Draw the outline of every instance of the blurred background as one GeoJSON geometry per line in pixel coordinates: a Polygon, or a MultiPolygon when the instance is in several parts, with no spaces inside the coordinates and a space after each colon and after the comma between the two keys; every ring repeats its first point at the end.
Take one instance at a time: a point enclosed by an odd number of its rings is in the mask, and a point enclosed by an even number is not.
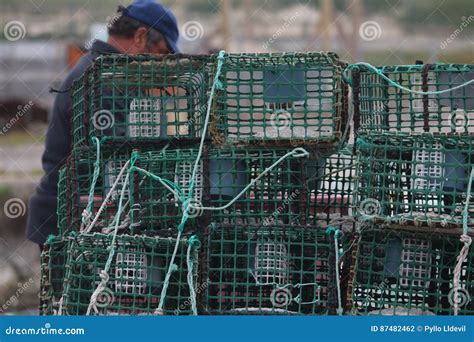
{"type": "MultiPolygon", "coordinates": [[[[44,137],[54,97],[48,90],[58,87],[69,71],[95,39],[107,40],[106,22],[114,15],[118,5],[126,6],[131,1],[103,0],[0,0],[0,275],[0,314],[37,314],[39,282],[39,248],[24,239],[28,199],[42,175],[41,158],[44,147],[44,137]]],[[[425,62],[474,63],[474,7],[471,0],[251,0],[169,0],[162,2],[171,7],[178,19],[181,32],[180,47],[184,53],[209,53],[224,49],[230,52],[258,52],[328,50],[337,52],[347,62],[364,61],[377,65],[400,64],[413,64],[418,60],[425,62]]]]}

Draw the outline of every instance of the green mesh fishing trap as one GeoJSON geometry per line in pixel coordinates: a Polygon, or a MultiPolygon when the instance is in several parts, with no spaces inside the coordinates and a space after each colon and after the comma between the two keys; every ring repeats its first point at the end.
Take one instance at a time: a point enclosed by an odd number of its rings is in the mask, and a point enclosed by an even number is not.
{"type": "Polygon", "coordinates": [[[74,83],[72,91],[73,109],[73,142],[75,146],[88,145],[90,137],[109,136],[109,142],[157,142],[172,139],[196,139],[202,135],[203,123],[207,108],[210,56],[168,55],[157,56],[143,55],[135,56],[115,55],[100,56],[80,79],[74,83]]]}
{"type": "MultiPolygon", "coordinates": [[[[458,255],[463,245],[459,240],[459,236],[410,232],[401,230],[381,229],[369,229],[362,232],[357,244],[357,251],[353,268],[352,292],[348,300],[355,314],[396,315],[453,315],[453,307],[456,300],[453,287],[453,275],[458,255]]],[[[474,314],[474,302],[469,299],[474,297],[474,253],[472,247],[466,260],[462,266],[458,293],[459,315],[474,314]]]]}
{"type": "Polygon", "coordinates": [[[352,225],[352,199],[355,183],[355,157],[352,150],[352,145],[348,145],[347,147],[332,155],[325,157],[309,159],[306,162],[305,174],[306,182],[306,215],[300,218],[300,223],[322,226],[326,226],[339,221],[344,228],[351,229],[352,225]]]}
{"type": "Polygon", "coordinates": [[[442,91],[459,86],[474,79],[474,66],[462,64],[426,64],[424,65],[390,66],[384,66],[378,69],[380,73],[410,91],[400,89],[391,84],[374,71],[363,65],[359,65],[352,69],[352,83],[354,107],[354,118],[355,130],[360,129],[371,132],[395,132],[418,133],[426,132],[437,133],[474,133],[474,83],[440,94],[417,94],[412,92],[433,92],[442,91]]]}
{"type": "MultiPolygon", "coordinates": [[[[205,148],[197,170],[194,186],[194,191],[191,202],[194,206],[189,213],[191,219],[196,219],[197,226],[204,227],[210,223],[243,225],[248,224],[299,224],[299,219],[304,218],[307,208],[306,197],[311,191],[307,187],[317,187],[316,183],[306,182],[307,176],[317,171],[316,166],[325,158],[311,154],[307,157],[293,157],[290,150],[285,149],[231,148],[220,149],[205,148]]],[[[132,198],[136,199],[132,206],[138,216],[132,221],[141,223],[142,230],[163,226],[163,220],[167,217],[166,205],[175,204],[173,221],[176,227],[180,221],[182,213],[179,209],[183,200],[177,201],[176,197],[161,184],[149,177],[144,177],[141,185],[135,182],[134,191],[138,194],[132,198]]],[[[140,154],[137,164],[147,171],[174,182],[182,191],[184,200],[190,195],[188,189],[197,150],[178,149],[157,153],[152,152],[140,154]]]]}
{"type": "Polygon", "coordinates": [[[68,230],[67,225],[68,227],[68,211],[69,197],[70,195],[67,190],[68,188],[68,180],[67,176],[68,170],[66,166],[63,166],[59,171],[58,179],[57,202],[57,208],[56,212],[57,216],[57,223],[59,235],[62,236],[68,230]]]}
{"type": "MultiPolygon", "coordinates": [[[[430,134],[421,134],[415,139],[409,136],[373,136],[358,140],[358,148],[359,152],[357,196],[355,198],[355,213],[360,221],[379,222],[405,226],[424,226],[442,228],[461,227],[468,183],[474,161],[474,140],[468,136],[434,136],[430,134]]],[[[468,211],[469,215],[468,225],[473,226],[474,208],[470,200],[468,211]]]]}
{"type": "MultiPolygon", "coordinates": [[[[205,148],[195,178],[189,218],[186,224],[187,229],[195,230],[212,222],[227,224],[315,224],[326,226],[332,221],[348,216],[352,186],[352,156],[348,150],[338,154],[325,156],[313,151],[306,157],[294,157],[290,155],[278,162],[282,158],[293,150],[286,149],[230,148],[223,149],[205,148]],[[222,208],[216,211],[203,208],[222,208]],[[236,201],[228,205],[237,196],[236,201]]],[[[133,150],[126,146],[119,149],[104,147],[100,153],[98,175],[93,192],[89,222],[95,217],[102,205],[106,203],[94,225],[94,231],[110,232],[117,211],[120,195],[127,171],[119,177],[120,172],[134,151],[137,158],[130,174],[130,181],[124,196],[124,209],[119,222],[125,224],[121,232],[153,234],[158,230],[175,229],[181,221],[183,213],[183,203],[188,199],[190,182],[198,149],[168,149],[150,151],[152,147],[133,150]],[[180,194],[172,193],[166,185],[150,175],[158,176],[163,180],[180,190],[180,194]],[[105,202],[107,195],[112,189],[111,194],[105,202]]],[[[69,219],[66,226],[76,230],[81,226],[84,210],[88,208],[90,192],[93,182],[97,153],[92,148],[76,149],[68,162],[70,194],[66,196],[69,203],[69,219]]]]}
{"type": "MultiPolygon", "coordinates": [[[[176,268],[171,275],[162,311],[158,311],[161,294],[175,244],[177,239],[156,237],[132,236],[122,234],[117,236],[114,248],[115,252],[108,273],[109,277],[105,289],[98,295],[96,305],[97,312],[91,309],[91,314],[106,315],[116,315],[191,314],[190,292],[187,278],[188,272],[186,256],[188,246],[186,239],[180,240],[175,261],[176,268]]],[[[91,297],[101,280],[100,274],[104,269],[113,239],[112,234],[80,234],[70,245],[67,262],[64,293],[64,315],[83,315],[87,313],[91,297]]],[[[193,249],[190,253],[190,262],[193,266],[192,277],[195,281],[197,270],[197,252],[193,249]]]]}
{"type": "Polygon", "coordinates": [[[305,53],[243,54],[226,54],[222,66],[221,82],[222,86],[217,92],[213,107],[213,116],[210,128],[214,141],[219,144],[249,143],[274,145],[279,144],[293,145],[302,143],[309,144],[332,144],[341,140],[347,119],[347,88],[341,79],[342,71],[346,65],[338,59],[335,53],[305,53]]]}
{"type": "Polygon", "coordinates": [[[63,288],[63,284],[67,254],[68,251],[67,246],[69,241],[61,238],[55,238],[46,242],[42,251],[40,260],[41,266],[40,291],[40,315],[54,315],[58,314],[63,288]]]}
{"type": "Polygon", "coordinates": [[[337,299],[335,275],[335,254],[334,239],[322,229],[306,226],[228,226],[211,226],[204,240],[202,262],[202,287],[199,297],[203,312],[210,314],[326,314],[335,310],[337,306],[337,299]]]}
{"type": "MultiPolygon", "coordinates": [[[[109,232],[119,205],[120,194],[126,173],[119,177],[120,171],[130,157],[132,149],[126,146],[115,149],[106,149],[101,151],[99,161],[99,174],[94,187],[90,211],[90,217],[87,221],[87,225],[91,222],[104,202],[106,204],[99,216],[95,228],[96,231],[100,231],[109,232]],[[107,201],[105,201],[108,194],[118,177],[119,178],[117,187],[111,194],[107,201]]],[[[93,182],[95,166],[97,155],[94,148],[73,149],[71,156],[68,160],[66,166],[67,171],[66,176],[67,189],[65,198],[59,198],[60,203],[58,208],[67,208],[66,224],[62,226],[62,232],[65,234],[71,231],[77,231],[81,227],[83,214],[88,207],[90,191],[93,182]]],[[[125,214],[121,217],[121,221],[126,220],[130,203],[129,202],[129,194],[127,190],[124,201],[125,214]]]]}

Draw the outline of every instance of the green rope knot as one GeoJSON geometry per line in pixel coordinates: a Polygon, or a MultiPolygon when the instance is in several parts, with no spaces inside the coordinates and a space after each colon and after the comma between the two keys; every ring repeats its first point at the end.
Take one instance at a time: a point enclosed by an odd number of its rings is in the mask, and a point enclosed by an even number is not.
{"type": "Polygon", "coordinates": [[[201,243],[199,239],[196,235],[194,235],[190,237],[187,242],[188,246],[192,247],[191,248],[191,249],[196,250],[200,249],[201,245],[201,243]]]}
{"type": "Polygon", "coordinates": [[[133,152],[132,150],[131,157],[130,165],[129,172],[131,168],[134,167],[136,161],[140,159],[140,155],[139,151],[134,150],[133,152]]]}
{"type": "Polygon", "coordinates": [[[218,72],[216,72],[216,77],[214,81],[214,85],[216,89],[221,90],[224,88],[223,84],[219,78],[221,75],[220,76],[220,71],[224,62],[225,58],[225,51],[223,50],[221,50],[218,55],[217,57],[217,61],[218,63],[217,68],[218,72]]]}
{"type": "Polygon", "coordinates": [[[338,238],[342,236],[342,234],[341,230],[337,228],[332,226],[328,226],[325,232],[327,235],[331,235],[333,232],[335,238],[338,238]]]}
{"type": "Polygon", "coordinates": [[[218,79],[216,79],[215,82],[216,89],[221,90],[224,88],[222,81],[218,79]]]}
{"type": "Polygon", "coordinates": [[[170,273],[178,271],[178,266],[174,263],[170,265],[169,271],[170,273]]]}
{"type": "Polygon", "coordinates": [[[363,139],[359,137],[360,138],[357,138],[356,142],[356,146],[360,149],[368,149],[370,145],[363,139]]]}
{"type": "Polygon", "coordinates": [[[49,245],[53,243],[55,239],[55,235],[51,234],[47,237],[46,244],[49,245]]]}
{"type": "Polygon", "coordinates": [[[91,140],[95,143],[103,144],[104,143],[109,139],[110,139],[110,137],[106,135],[105,135],[103,136],[102,136],[100,140],[96,137],[92,137],[91,140]]]}

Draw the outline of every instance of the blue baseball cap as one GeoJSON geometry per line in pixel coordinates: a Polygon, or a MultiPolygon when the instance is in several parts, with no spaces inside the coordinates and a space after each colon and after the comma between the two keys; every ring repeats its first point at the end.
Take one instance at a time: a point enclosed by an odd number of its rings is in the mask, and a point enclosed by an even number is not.
{"type": "Polygon", "coordinates": [[[127,16],[143,23],[151,27],[161,33],[166,41],[168,46],[172,53],[179,53],[179,49],[177,45],[179,34],[178,26],[176,18],[170,9],[152,0],[136,0],[123,10],[123,15],[127,16]]]}

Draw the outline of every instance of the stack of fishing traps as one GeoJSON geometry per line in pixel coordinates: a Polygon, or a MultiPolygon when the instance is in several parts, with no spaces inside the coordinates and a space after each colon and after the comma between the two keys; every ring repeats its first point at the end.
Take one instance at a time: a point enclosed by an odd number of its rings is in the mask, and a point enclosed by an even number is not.
{"type": "Polygon", "coordinates": [[[357,158],[354,210],[358,224],[358,235],[354,243],[351,271],[352,277],[349,281],[346,308],[356,314],[431,315],[474,314],[474,250],[468,246],[474,233],[474,201],[471,196],[474,186],[471,182],[474,160],[474,65],[433,64],[404,66],[386,66],[379,69],[360,63],[350,73],[353,95],[357,158]]]}
{"type": "Polygon", "coordinates": [[[112,55],[99,57],[72,89],[72,133],[74,149],[58,175],[58,236],[48,238],[42,257],[41,313],[62,315],[321,314],[453,315],[474,313],[474,251],[469,245],[474,231],[474,180],[474,66],[447,64],[373,67],[363,62],[348,66],[332,53],[221,54],[209,56],[136,56],[112,55]],[[349,102],[349,84],[353,98],[349,102]]]}
{"type": "Polygon", "coordinates": [[[73,150],[67,162],[59,172],[58,195],[58,236],[48,238],[42,258],[41,314],[78,315],[301,314],[334,314],[345,305],[346,283],[350,240],[353,181],[353,148],[344,148],[349,129],[348,108],[348,87],[342,80],[342,71],[347,66],[332,53],[222,54],[209,56],[134,56],[114,55],[100,56],[72,88],[72,130],[73,150]]]}

